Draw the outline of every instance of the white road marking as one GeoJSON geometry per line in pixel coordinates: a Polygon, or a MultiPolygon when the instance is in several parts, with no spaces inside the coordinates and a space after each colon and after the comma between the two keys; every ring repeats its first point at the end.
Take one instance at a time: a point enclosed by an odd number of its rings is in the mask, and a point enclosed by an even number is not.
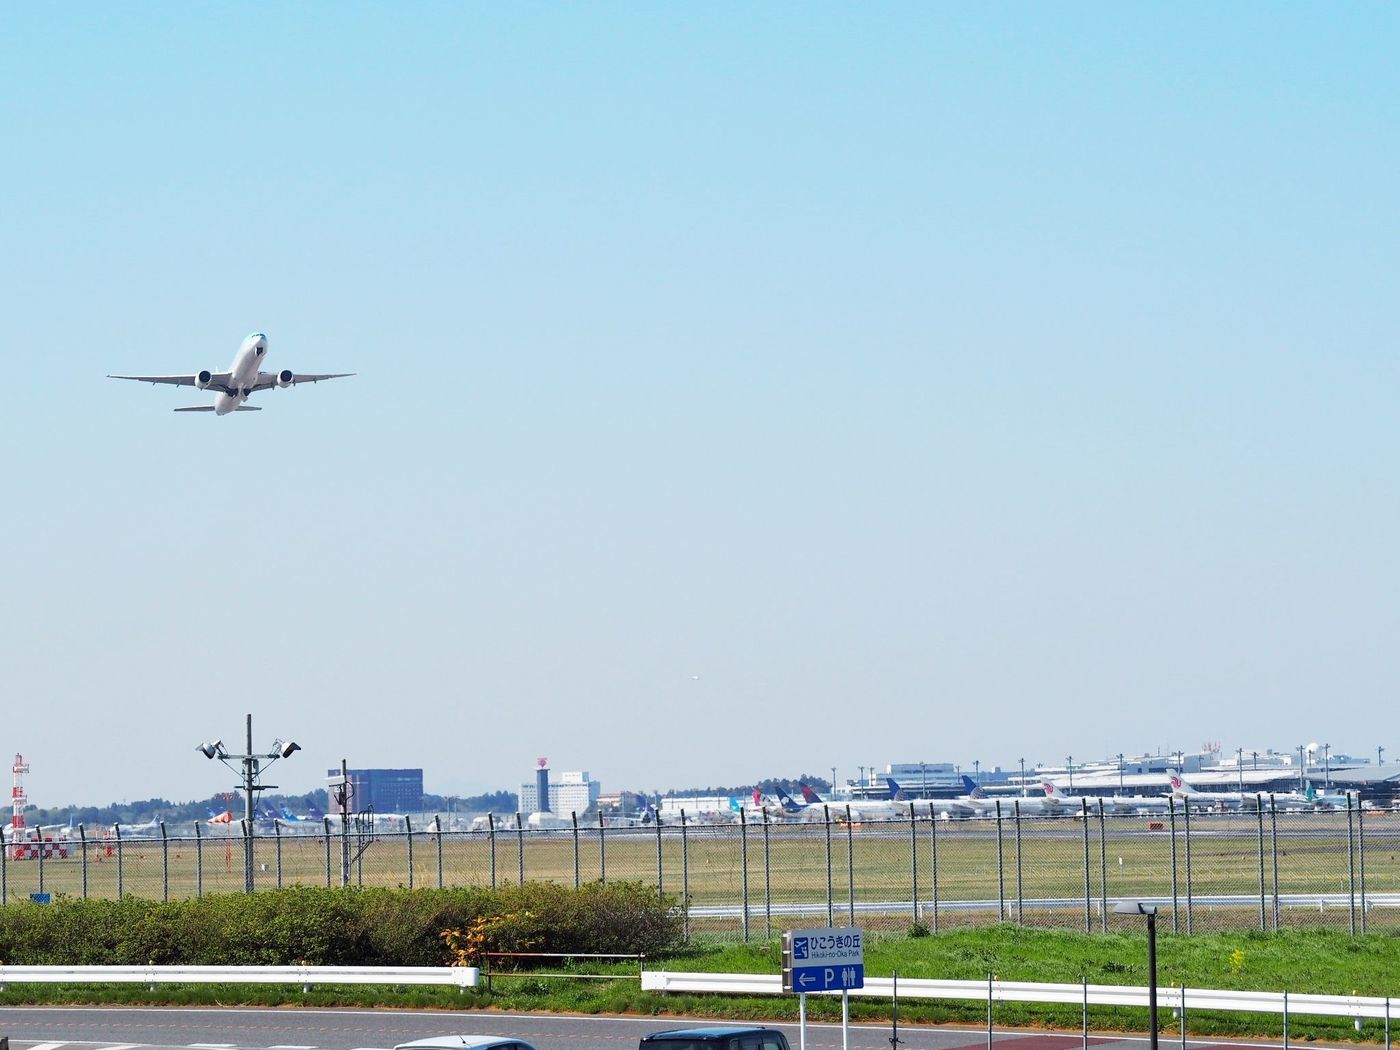
{"type": "Polygon", "coordinates": [[[28,1050],[56,1050],[68,1044],[66,1042],[45,1042],[41,1043],[35,1044],[28,1050]]]}
{"type": "Polygon", "coordinates": [[[236,1050],[237,1044],[229,1044],[197,1043],[187,1044],[191,1050],[236,1050]]]}
{"type": "Polygon", "coordinates": [[[285,1044],[275,1044],[267,1048],[267,1050],[316,1050],[316,1047],[311,1045],[285,1044]]]}
{"type": "Polygon", "coordinates": [[[96,1050],[138,1050],[138,1048],[147,1044],[111,1044],[97,1047],[96,1050]]]}

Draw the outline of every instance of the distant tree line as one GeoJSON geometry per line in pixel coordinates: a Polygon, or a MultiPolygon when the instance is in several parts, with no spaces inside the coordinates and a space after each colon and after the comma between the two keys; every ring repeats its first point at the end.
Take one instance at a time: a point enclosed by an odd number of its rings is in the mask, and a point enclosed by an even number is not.
{"type": "Polygon", "coordinates": [[[472,796],[446,796],[424,793],[423,798],[423,807],[425,812],[458,813],[510,813],[516,811],[518,804],[518,795],[513,792],[503,790],[472,796]]]}
{"type": "Polygon", "coordinates": [[[751,795],[755,789],[766,795],[774,794],[779,790],[789,794],[797,794],[802,784],[806,784],[820,794],[826,795],[831,789],[831,780],[817,775],[810,775],[803,773],[794,778],[770,778],[761,780],[756,783],[736,786],[713,786],[689,788],[679,788],[666,791],[662,796],[730,796],[751,795]]]}

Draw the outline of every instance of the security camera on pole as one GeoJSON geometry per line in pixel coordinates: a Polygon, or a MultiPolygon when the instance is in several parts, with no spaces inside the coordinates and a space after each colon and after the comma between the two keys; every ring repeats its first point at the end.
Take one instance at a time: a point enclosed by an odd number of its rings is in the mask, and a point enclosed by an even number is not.
{"type": "Polygon", "coordinates": [[[275,740],[270,751],[264,754],[253,754],[251,713],[246,718],[246,754],[229,754],[220,740],[199,744],[195,749],[211,760],[217,759],[229,768],[238,772],[235,763],[241,766],[242,783],[236,787],[245,794],[244,842],[245,892],[250,893],[254,890],[253,833],[255,829],[255,792],[274,790],[278,786],[260,783],[260,777],[265,768],[279,759],[288,757],[302,748],[297,743],[279,737],[275,740]]]}

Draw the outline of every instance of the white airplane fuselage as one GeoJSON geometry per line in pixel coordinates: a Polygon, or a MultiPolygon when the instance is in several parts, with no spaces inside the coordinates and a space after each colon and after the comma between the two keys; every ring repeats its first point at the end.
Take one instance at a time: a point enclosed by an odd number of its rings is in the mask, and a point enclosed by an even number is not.
{"type": "Polygon", "coordinates": [[[217,415],[223,415],[234,411],[247,399],[256,380],[267,349],[267,339],[263,333],[254,333],[243,341],[229,370],[231,374],[228,384],[233,393],[218,392],[214,406],[217,415]]]}

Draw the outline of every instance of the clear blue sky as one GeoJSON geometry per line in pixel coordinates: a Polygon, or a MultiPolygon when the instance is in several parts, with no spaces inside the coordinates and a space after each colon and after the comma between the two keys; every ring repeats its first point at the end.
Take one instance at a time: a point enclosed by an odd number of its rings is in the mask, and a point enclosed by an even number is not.
{"type": "Polygon", "coordinates": [[[40,805],[221,791],[230,779],[191,749],[211,734],[233,739],[252,710],[261,745],[286,732],[306,745],[277,781],[295,790],[318,786],[328,765],[423,765],[430,791],[518,785],[540,755],[617,787],[660,788],[918,759],[1009,764],[1219,741],[1256,750],[1317,740],[1360,753],[1392,740],[1400,645],[1396,423],[1400,12],[1387,5],[345,5],[165,6],[78,9],[11,5],[0,16],[0,300],[6,370],[0,752],[28,755],[40,805]],[[263,413],[218,419],[170,412],[207,396],[108,381],[105,373],[219,369],[250,330],[270,334],[270,367],[359,372],[357,379],[262,396],[263,413]]]}

